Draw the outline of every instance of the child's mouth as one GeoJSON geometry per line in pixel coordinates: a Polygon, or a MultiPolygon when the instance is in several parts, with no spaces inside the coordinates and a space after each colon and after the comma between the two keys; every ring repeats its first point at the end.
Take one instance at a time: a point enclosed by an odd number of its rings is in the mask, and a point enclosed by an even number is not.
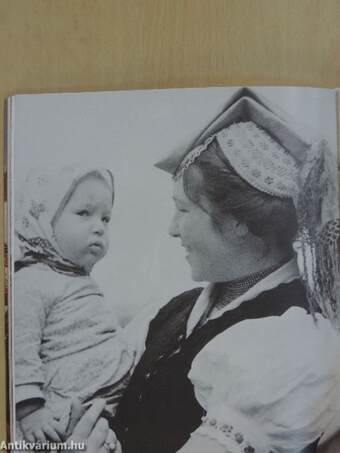
{"type": "Polygon", "coordinates": [[[102,251],[103,249],[103,244],[100,242],[94,242],[96,243],[91,243],[89,246],[89,247],[92,252],[96,252],[97,253],[102,251]]]}

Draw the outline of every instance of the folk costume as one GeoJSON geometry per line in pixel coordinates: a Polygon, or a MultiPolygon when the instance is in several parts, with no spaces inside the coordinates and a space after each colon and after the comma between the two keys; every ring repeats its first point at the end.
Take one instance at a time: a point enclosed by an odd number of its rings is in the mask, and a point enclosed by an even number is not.
{"type": "MultiPolygon", "coordinates": [[[[263,275],[247,276],[239,282],[225,282],[226,304],[220,303],[217,284],[210,284],[203,290],[198,288],[184,293],[173,299],[157,313],[141,315],[126,328],[125,335],[136,349],[136,368],[111,425],[121,442],[123,453],[176,453],[193,436],[206,436],[225,448],[225,453],[287,453],[314,452],[317,444],[321,442],[340,408],[340,340],[336,328],[337,306],[334,302],[330,310],[320,303],[323,286],[313,279],[318,275],[314,258],[320,249],[316,241],[318,233],[335,212],[308,205],[302,194],[311,184],[314,168],[325,170],[327,145],[312,147],[300,137],[273,107],[249,89],[243,89],[235,94],[224,110],[185,151],[180,150],[157,164],[178,179],[203,152],[212,152],[210,146],[215,140],[234,170],[251,186],[274,197],[288,198],[303,209],[304,216],[300,217],[299,269],[295,258],[276,269],[271,269],[263,275]],[[310,231],[308,221],[315,208],[319,211],[314,217],[316,223],[310,231]],[[309,155],[309,169],[303,167],[309,155]]],[[[323,195],[332,196],[331,182],[323,179],[323,195]]],[[[340,429],[339,415],[334,430],[340,429]]]]}

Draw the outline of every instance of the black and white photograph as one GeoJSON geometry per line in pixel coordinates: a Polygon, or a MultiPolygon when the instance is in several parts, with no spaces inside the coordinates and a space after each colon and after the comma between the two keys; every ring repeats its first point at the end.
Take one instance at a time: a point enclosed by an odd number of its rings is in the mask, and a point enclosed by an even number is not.
{"type": "Polygon", "coordinates": [[[8,183],[10,369],[12,439],[41,443],[84,442],[88,453],[335,453],[330,446],[340,431],[340,346],[339,211],[338,203],[336,90],[327,89],[283,87],[218,87],[158,90],[22,95],[9,98],[7,115],[8,183]]]}

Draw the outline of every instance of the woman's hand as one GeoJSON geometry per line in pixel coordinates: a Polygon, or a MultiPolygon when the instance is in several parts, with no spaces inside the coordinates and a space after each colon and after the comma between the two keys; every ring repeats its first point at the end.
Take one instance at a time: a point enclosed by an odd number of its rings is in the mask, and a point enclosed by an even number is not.
{"type": "MultiPolygon", "coordinates": [[[[107,420],[100,417],[105,405],[105,401],[97,400],[80,419],[76,424],[74,428],[71,425],[71,433],[67,441],[69,443],[85,443],[87,453],[122,453],[121,447],[114,434],[109,428],[107,420]]],[[[80,403],[75,402],[73,405],[73,412],[75,413],[79,412],[79,407],[76,405],[80,403]]]]}

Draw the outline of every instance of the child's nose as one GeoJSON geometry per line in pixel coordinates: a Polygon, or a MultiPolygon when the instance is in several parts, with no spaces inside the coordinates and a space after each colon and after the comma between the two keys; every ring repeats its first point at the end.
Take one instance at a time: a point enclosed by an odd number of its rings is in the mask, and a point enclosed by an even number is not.
{"type": "Polygon", "coordinates": [[[92,231],[97,234],[103,234],[105,230],[105,228],[102,221],[98,219],[94,222],[92,227],[92,231]]]}

